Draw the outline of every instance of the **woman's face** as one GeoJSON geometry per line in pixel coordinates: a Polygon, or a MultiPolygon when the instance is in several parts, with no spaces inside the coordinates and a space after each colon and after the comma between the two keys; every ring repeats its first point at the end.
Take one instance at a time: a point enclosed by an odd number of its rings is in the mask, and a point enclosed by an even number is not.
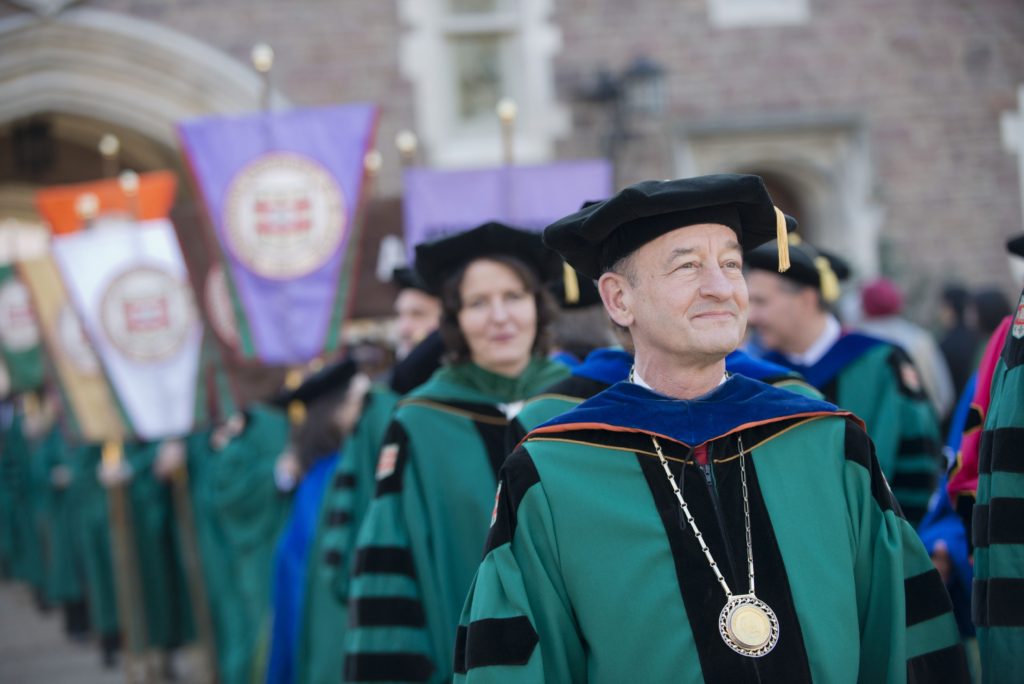
{"type": "Polygon", "coordinates": [[[467,268],[459,287],[461,306],[458,316],[458,324],[469,348],[472,361],[486,370],[509,376],[518,375],[529,362],[537,330],[537,314],[535,298],[515,271],[510,266],[491,260],[482,259],[472,262],[467,268]]]}

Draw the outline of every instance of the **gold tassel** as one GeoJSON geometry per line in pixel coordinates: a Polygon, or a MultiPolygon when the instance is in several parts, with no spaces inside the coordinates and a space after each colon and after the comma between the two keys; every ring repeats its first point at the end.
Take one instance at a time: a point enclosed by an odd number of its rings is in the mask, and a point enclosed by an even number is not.
{"type": "Polygon", "coordinates": [[[823,299],[828,303],[832,303],[838,300],[840,293],[840,287],[838,279],[827,258],[819,255],[814,260],[815,265],[819,273],[820,287],[823,299]]]}
{"type": "Polygon", "coordinates": [[[576,271],[567,263],[563,261],[563,271],[564,299],[566,304],[575,304],[579,302],[580,296],[580,290],[578,278],[576,271]]]}
{"type": "Polygon", "coordinates": [[[790,267],[789,245],[785,215],[778,207],[774,207],[776,217],[776,221],[778,252],[778,271],[781,273],[786,272],[790,267]]]}
{"type": "Polygon", "coordinates": [[[287,371],[284,381],[284,389],[289,391],[295,389],[300,386],[303,380],[303,374],[302,369],[294,368],[287,371]]]}
{"type": "Polygon", "coordinates": [[[299,400],[294,400],[288,404],[287,412],[290,422],[295,426],[300,426],[306,421],[306,408],[304,403],[299,400]]]}
{"type": "Polygon", "coordinates": [[[102,445],[101,458],[102,462],[106,467],[113,468],[120,466],[123,456],[123,450],[121,442],[116,440],[108,440],[102,445]]]}

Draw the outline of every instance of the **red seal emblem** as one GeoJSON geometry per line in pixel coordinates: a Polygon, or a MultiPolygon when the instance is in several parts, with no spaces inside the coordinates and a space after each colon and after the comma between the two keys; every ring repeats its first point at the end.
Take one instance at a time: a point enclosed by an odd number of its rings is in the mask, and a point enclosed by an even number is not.
{"type": "Polygon", "coordinates": [[[499,481],[495,496],[494,508],[493,509],[490,524],[491,528],[495,523],[497,518],[500,498],[501,491],[502,487],[502,483],[499,481]]]}
{"type": "Polygon", "coordinates": [[[1016,339],[1021,339],[1024,335],[1024,292],[1022,292],[1014,318],[1011,331],[1012,336],[1016,339]]]}
{"type": "Polygon", "coordinates": [[[270,153],[260,157],[243,168],[234,179],[228,191],[225,206],[224,224],[226,241],[233,254],[251,271],[266,278],[286,280],[304,276],[317,270],[329,260],[342,242],[347,229],[345,197],[330,173],[318,163],[302,155],[291,153],[270,153]]]}
{"type": "Polygon", "coordinates": [[[131,360],[146,363],[172,358],[183,347],[195,322],[195,312],[190,290],[174,276],[158,267],[147,266],[130,269],[113,280],[107,288],[102,298],[100,316],[103,328],[112,345],[131,360]]]}

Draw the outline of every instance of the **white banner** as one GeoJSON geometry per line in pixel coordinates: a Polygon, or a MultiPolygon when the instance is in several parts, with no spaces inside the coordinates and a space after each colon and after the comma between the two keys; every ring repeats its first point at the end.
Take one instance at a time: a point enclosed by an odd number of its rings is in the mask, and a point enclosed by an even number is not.
{"type": "Polygon", "coordinates": [[[201,331],[185,265],[170,220],[160,219],[128,225],[104,226],[54,239],[53,250],[75,306],[135,434],[145,440],[184,435],[192,429],[201,340],[201,331]]]}

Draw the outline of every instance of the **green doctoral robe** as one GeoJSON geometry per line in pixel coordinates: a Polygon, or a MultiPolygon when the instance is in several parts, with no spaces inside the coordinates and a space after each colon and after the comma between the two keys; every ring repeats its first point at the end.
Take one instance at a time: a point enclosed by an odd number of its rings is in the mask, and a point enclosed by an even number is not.
{"type": "Polygon", "coordinates": [[[794,369],[821,391],[825,398],[862,419],[875,446],[878,461],[907,519],[915,526],[924,515],[945,463],[941,448],[942,443],[938,421],[915,368],[906,353],[897,346],[860,333],[845,333],[817,364],[806,366],[793,363],[779,353],[769,354],[765,359],[794,369]]]}
{"type": "Polygon", "coordinates": [[[70,492],[70,486],[62,488],[55,486],[52,481],[53,470],[59,466],[67,468],[73,479],[75,475],[72,460],[72,451],[64,439],[59,426],[54,425],[49,431],[39,448],[37,457],[45,468],[43,483],[48,490],[46,507],[48,535],[48,582],[48,598],[54,603],[59,604],[80,601],[83,597],[82,572],[82,560],[75,522],[79,514],[75,509],[73,497],[70,492]]]}
{"type": "Polygon", "coordinates": [[[124,456],[134,472],[126,490],[132,507],[132,525],[137,556],[136,566],[141,584],[146,621],[146,634],[150,648],[173,649],[191,640],[194,636],[189,595],[182,564],[176,518],[174,514],[170,485],[157,479],[153,470],[158,450],[158,442],[125,443],[124,456]]]}
{"type": "Polygon", "coordinates": [[[43,584],[43,552],[36,524],[36,488],[32,456],[33,451],[24,432],[24,416],[16,410],[11,423],[3,436],[4,468],[5,489],[8,493],[9,522],[12,571],[13,578],[26,582],[40,592],[43,584]]]}
{"type": "Polygon", "coordinates": [[[737,376],[694,402],[675,400],[623,382],[536,430],[504,463],[486,551],[461,617],[455,654],[456,682],[589,682],[615,684],[623,682],[969,682],[963,649],[943,584],[913,529],[903,517],[881,473],[871,443],[857,420],[828,405],[737,376]],[[734,594],[747,594],[747,559],[740,457],[745,459],[757,596],[779,617],[779,639],[773,651],[757,659],[732,652],[719,635],[719,615],[727,599],[682,512],[657,456],[652,437],[657,439],[708,546],[734,594]]]}
{"type": "Polygon", "coordinates": [[[75,474],[69,494],[77,517],[76,533],[80,542],[84,566],[90,622],[97,634],[108,637],[116,634],[119,628],[107,491],[98,480],[97,474],[102,458],[102,447],[98,445],[87,445],[78,448],[74,456],[75,474]]]}
{"type": "Polygon", "coordinates": [[[974,577],[972,617],[977,629],[982,667],[982,679],[987,684],[1018,682],[1024,677],[1024,292],[1022,294],[992,379],[991,401],[980,440],[977,497],[973,512],[974,577]]]}
{"type": "Polygon", "coordinates": [[[384,386],[374,386],[366,396],[363,411],[353,432],[345,441],[334,472],[330,476],[322,501],[317,536],[311,547],[307,568],[307,583],[304,595],[303,623],[299,636],[295,681],[299,684],[334,684],[339,681],[344,659],[343,637],[348,618],[347,606],[349,575],[356,535],[372,496],[375,483],[374,473],[381,444],[399,397],[384,386]]]}
{"type": "Polygon", "coordinates": [[[349,629],[346,634],[345,682],[410,681],[442,682],[451,680],[454,639],[460,610],[482,550],[498,471],[505,457],[505,430],[521,401],[567,375],[563,365],[535,358],[518,378],[508,378],[467,363],[439,369],[430,380],[401,401],[386,435],[376,468],[377,488],[358,535],[349,596],[349,629]]]}
{"type": "Polygon", "coordinates": [[[247,684],[255,678],[262,679],[266,654],[265,643],[269,633],[271,586],[273,559],[278,537],[288,517],[291,499],[279,492],[274,482],[274,465],[287,443],[290,428],[283,412],[260,405],[252,405],[249,410],[245,429],[222,450],[211,455],[204,477],[203,504],[207,514],[214,517],[219,532],[226,572],[219,582],[212,582],[210,592],[216,591],[215,587],[230,584],[232,588],[214,602],[214,617],[221,681],[227,684],[247,684]]]}
{"type": "Polygon", "coordinates": [[[38,574],[34,576],[31,583],[40,596],[51,604],[55,603],[54,568],[55,521],[53,513],[53,489],[50,478],[50,470],[58,463],[61,438],[58,427],[53,425],[37,438],[29,441],[29,465],[32,514],[32,529],[38,550],[38,574]]]}

